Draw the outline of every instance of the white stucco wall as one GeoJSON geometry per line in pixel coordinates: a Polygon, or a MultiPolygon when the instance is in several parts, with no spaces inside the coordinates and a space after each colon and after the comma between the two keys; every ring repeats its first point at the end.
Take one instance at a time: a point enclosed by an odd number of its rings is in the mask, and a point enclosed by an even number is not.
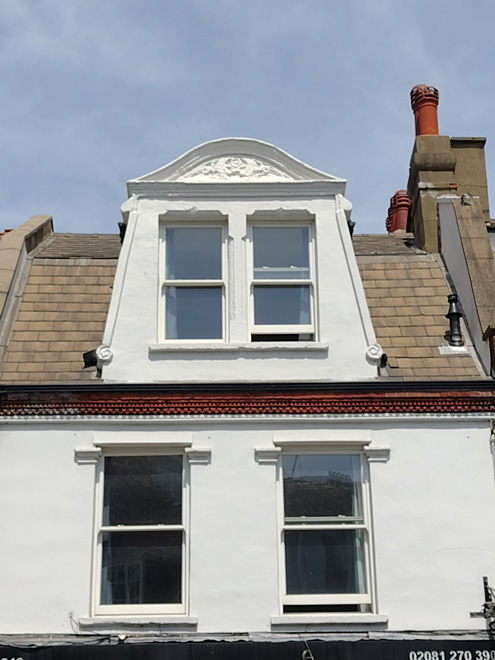
{"type": "MultiPolygon", "coordinates": [[[[396,421],[357,423],[317,420],[294,421],[258,420],[177,422],[85,424],[84,433],[76,423],[14,424],[0,426],[1,461],[0,466],[0,590],[4,604],[0,611],[0,633],[72,633],[70,616],[77,620],[90,617],[95,465],[74,462],[74,449],[116,443],[145,448],[156,443],[192,443],[192,449],[211,449],[211,462],[190,464],[190,525],[188,614],[199,621],[193,629],[203,633],[271,631],[270,617],[279,616],[279,571],[276,464],[257,462],[254,450],[273,448],[280,440],[325,443],[325,450],[360,437],[371,438],[371,447],[390,447],[388,462],[369,462],[378,614],[389,616],[388,630],[449,630],[485,629],[484,619],[471,619],[468,612],[480,609],[483,601],[482,576],[487,575],[495,582],[494,474],[490,451],[488,422],[444,421],[396,421]]],[[[179,631],[176,623],[162,630],[179,631]]],[[[339,629],[319,623],[319,629],[339,629]]]]}
{"type": "Polygon", "coordinates": [[[132,201],[126,237],[119,262],[104,341],[113,351],[113,361],[103,369],[103,378],[108,381],[141,382],[159,381],[163,382],[264,381],[352,380],[375,378],[378,366],[367,361],[365,349],[376,341],[350,241],[344,212],[338,212],[336,196],[325,199],[299,199],[184,201],[137,199],[132,201]],[[314,215],[316,255],[315,294],[316,342],[289,347],[279,344],[250,344],[249,311],[249,275],[247,267],[247,238],[249,217],[261,211],[282,222],[285,216],[293,222],[299,211],[303,220],[314,215]],[[184,345],[177,342],[164,342],[160,321],[164,313],[159,291],[160,248],[159,233],[160,221],[174,221],[181,212],[181,223],[200,222],[202,217],[211,222],[212,213],[222,214],[228,233],[228,249],[226,269],[228,274],[227,303],[227,341],[221,343],[184,345]]]}

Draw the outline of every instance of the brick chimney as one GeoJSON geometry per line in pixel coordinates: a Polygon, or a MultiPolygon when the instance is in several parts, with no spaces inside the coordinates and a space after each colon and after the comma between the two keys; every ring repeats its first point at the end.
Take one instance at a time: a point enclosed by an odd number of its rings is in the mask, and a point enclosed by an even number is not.
{"type": "Polygon", "coordinates": [[[456,192],[459,196],[466,192],[479,197],[485,220],[489,220],[488,192],[484,151],[485,138],[451,138],[438,134],[438,124],[437,111],[439,96],[437,88],[426,85],[416,85],[411,92],[411,103],[415,119],[416,138],[410,163],[410,169],[407,192],[412,203],[410,214],[410,230],[414,233],[417,244],[426,251],[434,253],[440,251],[438,225],[437,196],[450,192],[456,192]]]}

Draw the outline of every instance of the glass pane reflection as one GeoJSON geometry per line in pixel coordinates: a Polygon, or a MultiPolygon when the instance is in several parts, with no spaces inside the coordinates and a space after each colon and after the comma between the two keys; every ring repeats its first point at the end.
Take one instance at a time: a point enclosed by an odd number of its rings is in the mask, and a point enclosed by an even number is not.
{"type": "Polygon", "coordinates": [[[309,279],[309,239],[307,227],[253,227],[254,279],[309,279]]]}
{"type": "Polygon", "coordinates": [[[222,287],[166,287],[166,339],[221,339],[223,334],[222,325],[222,287]]]}
{"type": "Polygon", "coordinates": [[[102,533],[102,558],[101,604],[105,605],[138,603],[142,604],[181,603],[181,578],[182,532],[163,532],[148,531],[144,532],[118,532],[102,533]]]}
{"type": "Polygon", "coordinates": [[[338,517],[344,520],[334,522],[345,522],[346,517],[352,518],[352,522],[362,521],[361,483],[360,472],[360,456],[351,454],[313,455],[284,455],[282,460],[283,474],[285,518],[302,518],[302,520],[290,522],[304,522],[304,518],[327,518],[338,517]]]}
{"type": "Polygon", "coordinates": [[[286,576],[287,594],[336,594],[367,593],[365,568],[364,533],[360,530],[292,530],[284,532],[285,540],[286,576]]]}
{"type": "Polygon", "coordinates": [[[105,458],[103,525],[139,525],[162,524],[181,524],[182,518],[181,506],[182,500],[182,456],[120,456],[105,458]]]}
{"type": "Polygon", "coordinates": [[[188,227],[184,228],[166,228],[166,279],[188,280],[222,279],[221,259],[222,229],[218,227],[188,227]]]}
{"type": "Polygon", "coordinates": [[[254,291],[254,309],[256,325],[307,325],[311,323],[310,306],[310,295],[309,286],[305,285],[293,286],[268,286],[255,286],[254,291]]]}

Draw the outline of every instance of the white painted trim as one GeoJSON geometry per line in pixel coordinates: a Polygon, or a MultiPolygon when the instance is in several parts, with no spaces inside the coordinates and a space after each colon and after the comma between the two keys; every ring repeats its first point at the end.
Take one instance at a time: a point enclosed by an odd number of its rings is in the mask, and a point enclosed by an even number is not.
{"type": "Polygon", "coordinates": [[[212,450],[209,448],[186,448],[184,454],[185,452],[186,457],[191,465],[205,465],[211,463],[211,458],[212,450]]]}
{"type": "Polygon", "coordinates": [[[276,465],[281,454],[282,450],[278,447],[273,447],[269,448],[255,448],[255,459],[257,463],[261,464],[276,465]]]}
{"type": "MultiPolygon", "coordinates": [[[[217,339],[210,342],[193,342],[189,343],[175,342],[152,344],[148,344],[149,353],[165,353],[172,352],[176,353],[181,351],[190,352],[209,352],[213,351],[218,352],[242,352],[247,351],[251,353],[265,353],[270,351],[306,352],[310,351],[317,352],[328,353],[329,347],[329,343],[319,342],[256,342],[248,344],[246,343],[220,343],[217,339]]],[[[299,326],[297,332],[301,331],[299,326]]]]}
{"type": "Polygon", "coordinates": [[[435,422],[456,422],[463,421],[490,422],[495,420],[495,414],[484,414],[474,413],[460,414],[448,413],[442,414],[434,413],[421,415],[404,413],[396,414],[379,414],[347,415],[334,414],[322,415],[270,415],[266,414],[252,415],[163,415],[150,416],[144,415],[118,415],[106,416],[98,415],[80,415],[68,417],[64,415],[53,415],[49,417],[27,416],[11,416],[7,419],[0,419],[0,426],[42,424],[87,424],[91,422],[100,425],[114,424],[118,422],[123,422],[127,425],[180,424],[203,424],[207,421],[218,423],[227,423],[241,419],[246,423],[258,423],[260,419],[272,423],[285,422],[289,419],[293,422],[306,422],[326,424],[330,420],[346,424],[383,421],[392,423],[400,421],[435,422]]]}
{"type": "Polygon", "coordinates": [[[266,182],[262,183],[245,182],[239,183],[192,183],[170,182],[145,182],[137,181],[128,183],[129,195],[135,196],[139,199],[166,200],[176,201],[178,198],[182,200],[229,200],[250,199],[259,200],[288,199],[292,200],[329,199],[333,198],[338,194],[342,194],[345,184],[331,181],[305,181],[273,183],[266,182]]]}
{"type": "MultiPolygon", "coordinates": [[[[260,159],[273,168],[279,171],[294,182],[321,181],[329,182],[339,185],[343,194],[346,181],[316,169],[299,160],[272,144],[250,138],[229,137],[209,141],[195,147],[168,164],[150,173],[127,182],[129,192],[136,184],[144,182],[176,182],[209,161],[230,156],[244,157],[260,159]]],[[[244,181],[252,181],[253,178],[246,177],[244,181]]]]}
{"type": "Polygon", "coordinates": [[[312,448],[333,447],[336,445],[347,445],[345,446],[355,445],[362,446],[371,444],[371,433],[369,429],[338,430],[328,429],[322,438],[316,438],[306,437],[302,439],[299,437],[290,437],[286,431],[275,434],[274,441],[274,445],[285,448],[290,447],[305,447],[312,448]]]}
{"type": "Polygon", "coordinates": [[[75,448],[74,452],[75,460],[78,464],[82,465],[87,464],[92,465],[96,465],[102,453],[101,449],[92,447],[90,448],[75,448]]]}
{"type": "Polygon", "coordinates": [[[163,438],[156,440],[147,439],[144,441],[140,442],[138,437],[127,440],[96,440],[94,443],[96,447],[100,447],[106,449],[114,448],[120,450],[124,453],[130,450],[134,452],[148,452],[150,449],[181,450],[192,445],[192,440],[168,440],[163,438]]]}
{"type": "MultiPolygon", "coordinates": [[[[318,312],[317,307],[318,296],[316,284],[316,260],[315,251],[316,235],[315,218],[307,219],[285,219],[257,220],[251,216],[247,216],[247,262],[248,310],[248,334],[250,339],[253,334],[312,334],[314,338],[319,338],[318,312]],[[254,239],[253,230],[257,227],[261,228],[270,227],[277,228],[296,227],[303,227],[307,229],[308,240],[307,244],[309,269],[309,278],[298,280],[280,278],[271,280],[255,279],[254,274],[254,239]],[[307,286],[309,290],[310,324],[281,325],[256,325],[254,315],[255,298],[254,293],[254,287],[277,286],[307,286]]],[[[304,342],[305,345],[313,342],[304,342]]]]}
{"type": "Polygon", "coordinates": [[[93,557],[92,565],[93,569],[92,581],[91,614],[97,617],[107,617],[132,616],[144,618],[173,615],[180,618],[188,614],[189,598],[189,574],[190,566],[189,562],[190,508],[190,467],[185,458],[185,452],[171,442],[168,447],[169,451],[156,451],[150,450],[145,446],[137,446],[134,442],[131,447],[127,447],[120,443],[117,450],[102,452],[98,462],[95,495],[95,509],[93,557]],[[182,530],[181,591],[182,603],[138,604],[101,604],[100,599],[102,576],[102,549],[101,534],[110,532],[125,533],[136,529],[161,531],[182,530]],[[133,456],[164,455],[168,454],[182,457],[182,522],[178,525],[123,525],[113,526],[103,525],[104,495],[105,465],[105,458],[111,456],[133,456]]]}
{"type": "Polygon", "coordinates": [[[358,530],[362,535],[364,547],[364,564],[365,580],[367,587],[366,593],[322,594],[286,594],[286,572],[284,536],[285,532],[300,530],[342,530],[343,526],[330,523],[324,523],[307,526],[302,523],[288,523],[285,517],[284,506],[283,467],[280,461],[277,472],[277,503],[279,538],[279,605],[281,614],[285,605],[323,605],[327,604],[341,606],[352,604],[368,604],[372,611],[376,611],[376,589],[373,537],[373,526],[371,504],[369,467],[361,445],[358,449],[355,442],[332,445],[311,441],[307,447],[303,441],[294,441],[294,449],[291,444],[283,443],[284,454],[292,455],[301,454],[309,454],[318,455],[318,452],[330,456],[338,454],[352,454],[359,457],[359,464],[360,486],[362,506],[362,522],[344,525],[346,530],[358,530]]]}
{"type": "Polygon", "coordinates": [[[229,335],[229,283],[227,276],[229,272],[227,243],[228,239],[228,216],[223,215],[218,219],[212,221],[207,213],[202,221],[202,213],[196,213],[188,218],[186,214],[179,221],[167,218],[167,213],[159,215],[159,276],[156,336],[157,344],[151,344],[150,347],[158,345],[166,348],[171,345],[178,347],[190,345],[221,345],[228,341],[229,335]],[[222,337],[209,340],[202,339],[198,340],[192,340],[166,339],[166,288],[179,288],[202,287],[215,287],[221,289],[222,303],[222,337]],[[221,266],[221,278],[214,280],[202,279],[192,280],[166,279],[166,229],[180,229],[182,228],[209,228],[221,230],[221,248],[220,252],[221,266]]]}
{"type": "Polygon", "coordinates": [[[144,616],[125,616],[119,617],[115,616],[89,617],[81,617],[76,620],[77,625],[86,632],[90,632],[92,628],[100,632],[104,629],[138,628],[142,627],[167,626],[195,626],[198,622],[198,617],[194,616],[179,615],[163,616],[144,616]]]}
{"type": "Polygon", "coordinates": [[[347,218],[352,206],[348,200],[341,194],[336,196],[336,210],[337,224],[345,256],[346,262],[356,301],[363,331],[365,336],[366,343],[368,347],[374,346],[377,342],[374,327],[372,323],[359,269],[357,263],[347,222],[347,218]]]}
{"type": "Polygon", "coordinates": [[[364,453],[368,460],[368,462],[379,462],[386,463],[390,458],[390,447],[382,446],[375,446],[371,445],[364,448],[364,453]]]}
{"type": "Polygon", "coordinates": [[[326,625],[355,624],[388,624],[388,616],[366,613],[351,614],[307,615],[296,614],[298,615],[288,614],[269,617],[272,626],[303,626],[326,625]]]}
{"type": "Polygon", "coordinates": [[[131,247],[133,242],[137,224],[137,199],[133,198],[125,203],[134,207],[129,214],[126,230],[126,237],[123,242],[118,260],[108,312],[103,337],[101,343],[111,348],[122,299],[124,284],[126,278],[129,261],[131,247]]]}

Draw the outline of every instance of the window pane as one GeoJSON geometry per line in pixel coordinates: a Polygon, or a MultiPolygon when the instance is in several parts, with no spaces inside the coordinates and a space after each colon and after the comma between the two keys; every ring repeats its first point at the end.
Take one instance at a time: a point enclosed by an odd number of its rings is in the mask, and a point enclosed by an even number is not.
{"type": "Polygon", "coordinates": [[[223,334],[222,327],[222,287],[166,287],[166,339],[221,339],[223,334]]]}
{"type": "MultiPolygon", "coordinates": [[[[362,511],[360,473],[360,455],[305,455],[284,455],[282,460],[283,472],[285,518],[314,518],[347,517],[352,518],[351,522],[361,522],[363,517],[362,511]]],[[[290,522],[305,522],[304,519],[290,522]]]]}
{"type": "Polygon", "coordinates": [[[145,604],[168,603],[181,603],[181,578],[182,532],[153,532],[120,532],[102,533],[102,550],[103,554],[102,569],[101,605],[140,603],[145,604]]]}
{"type": "Polygon", "coordinates": [[[105,457],[104,497],[103,525],[182,524],[182,456],[125,456],[123,457],[105,457]]]}
{"type": "Polygon", "coordinates": [[[309,279],[309,240],[307,227],[253,227],[254,279],[309,279]]]}
{"type": "Polygon", "coordinates": [[[256,325],[306,325],[311,323],[310,304],[310,290],[308,285],[301,285],[297,286],[254,286],[254,312],[256,325]]]}
{"type": "Polygon", "coordinates": [[[298,531],[285,531],[286,578],[287,594],[346,594],[367,592],[365,569],[364,534],[359,530],[322,530],[298,531]]]}
{"type": "Polygon", "coordinates": [[[222,279],[221,249],[222,243],[222,229],[218,227],[189,227],[185,228],[166,228],[166,279],[177,279],[182,280],[195,279],[199,280],[208,279],[222,279]]]}

